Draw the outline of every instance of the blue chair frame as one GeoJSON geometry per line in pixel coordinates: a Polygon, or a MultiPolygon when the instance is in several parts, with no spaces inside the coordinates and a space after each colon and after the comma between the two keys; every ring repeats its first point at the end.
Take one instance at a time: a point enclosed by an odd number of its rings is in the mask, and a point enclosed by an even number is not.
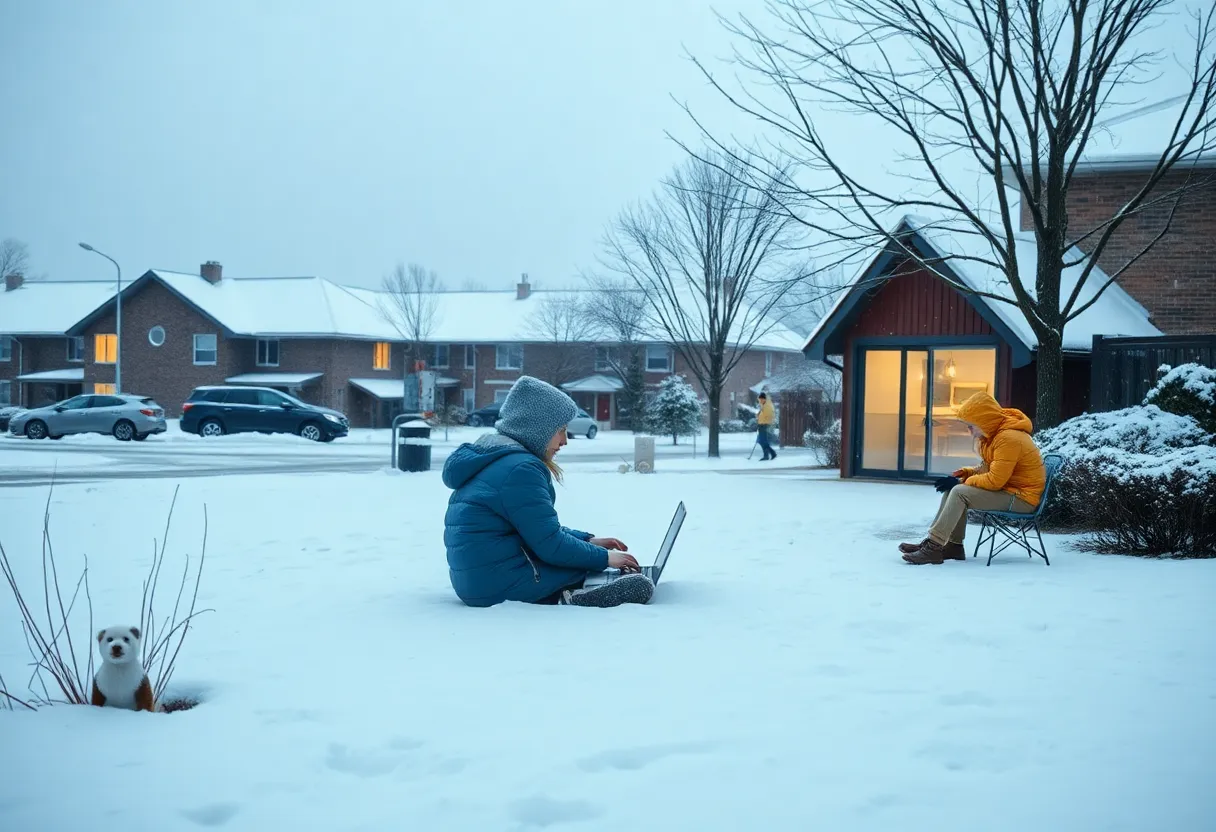
{"type": "Polygon", "coordinates": [[[1046,565],[1050,565],[1039,527],[1039,523],[1050,496],[1052,486],[1065,461],[1061,454],[1047,454],[1043,458],[1046,475],[1042,496],[1034,513],[1021,513],[1009,511],[980,511],[982,524],[972,557],[977,557],[981,547],[987,542],[989,550],[986,566],[990,565],[995,556],[1011,546],[1018,546],[1025,549],[1031,558],[1037,555],[1043,558],[1046,565]],[[998,534],[1004,538],[1000,547],[995,546],[998,534]]]}

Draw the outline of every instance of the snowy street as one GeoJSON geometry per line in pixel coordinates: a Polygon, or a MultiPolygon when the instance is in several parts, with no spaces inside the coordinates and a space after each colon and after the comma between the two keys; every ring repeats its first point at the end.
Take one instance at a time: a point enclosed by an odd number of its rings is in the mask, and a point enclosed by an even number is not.
{"type": "MultiPolygon", "coordinates": [[[[464,608],[450,592],[441,537],[447,491],[435,471],[414,476],[390,471],[182,478],[164,573],[179,576],[187,553],[197,563],[205,504],[210,528],[199,606],[208,608],[184,643],[172,689],[203,700],[193,711],[156,715],[64,706],[0,714],[5,755],[22,761],[0,779],[0,818],[5,829],[400,829],[1127,830],[1208,828],[1216,807],[1207,779],[1216,767],[1216,633],[1210,625],[1216,561],[1161,561],[1085,554],[1063,536],[1047,536],[1052,566],[1010,552],[985,569],[983,558],[924,568],[902,563],[894,545],[919,538],[938,500],[926,486],[840,481],[832,471],[785,470],[745,477],[712,474],[702,458],[650,476],[620,475],[612,462],[575,459],[587,442],[574,442],[560,460],[569,474],[557,502],[564,523],[624,539],[644,563],[651,560],[678,500],[688,504],[688,518],[652,604],[604,610],[510,604],[483,610],[464,608]]],[[[61,577],[73,583],[87,553],[95,629],[137,617],[142,582],[177,482],[154,480],[56,485],[51,502],[51,531],[61,577]]],[[[41,606],[41,519],[47,487],[9,488],[0,501],[0,538],[32,603],[41,606]]],[[[24,690],[29,659],[15,606],[0,599],[0,671],[13,690],[24,690]]],[[[78,652],[89,648],[87,612],[72,617],[78,652]]]]}
{"type": "MultiPolygon", "coordinates": [[[[179,431],[176,420],[169,420],[169,431],[140,443],[123,443],[105,435],[74,435],[55,441],[37,441],[0,435],[0,488],[51,483],[81,482],[116,479],[215,476],[231,474],[268,474],[379,471],[391,465],[392,442],[389,430],[354,429],[349,436],[322,445],[291,435],[244,434],[206,439],[179,431]]],[[[633,433],[618,431],[601,433],[594,439],[574,438],[563,452],[565,460],[619,464],[633,459],[633,433]]],[[[695,445],[686,437],[673,447],[670,438],[656,437],[656,459],[681,467],[705,459],[707,435],[704,431],[695,445]]],[[[724,458],[714,467],[755,466],[760,453],[757,449],[750,463],[746,458],[754,443],[755,433],[724,434],[721,439],[724,458]]],[[[433,430],[432,468],[439,469],[449,452],[461,442],[473,440],[487,430],[464,427],[433,430]]],[[[817,461],[804,449],[793,448],[773,465],[782,467],[815,465],[817,461]]]]}

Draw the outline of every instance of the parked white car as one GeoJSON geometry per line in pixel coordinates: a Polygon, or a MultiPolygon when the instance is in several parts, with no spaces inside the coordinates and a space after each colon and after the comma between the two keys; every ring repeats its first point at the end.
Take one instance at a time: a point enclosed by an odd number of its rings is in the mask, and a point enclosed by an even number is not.
{"type": "Polygon", "coordinates": [[[576,417],[569,424],[567,429],[568,437],[583,436],[589,439],[594,439],[598,432],[598,426],[595,420],[587,413],[580,408],[576,417]]]}

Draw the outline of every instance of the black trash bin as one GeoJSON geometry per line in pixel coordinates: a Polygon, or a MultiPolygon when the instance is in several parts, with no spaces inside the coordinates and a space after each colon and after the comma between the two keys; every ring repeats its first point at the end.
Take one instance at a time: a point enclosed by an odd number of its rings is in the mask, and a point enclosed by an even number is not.
{"type": "Polygon", "coordinates": [[[422,472],[429,471],[431,467],[431,444],[430,440],[431,426],[422,420],[413,420],[400,425],[397,430],[397,450],[396,463],[399,470],[407,472],[422,472]]]}

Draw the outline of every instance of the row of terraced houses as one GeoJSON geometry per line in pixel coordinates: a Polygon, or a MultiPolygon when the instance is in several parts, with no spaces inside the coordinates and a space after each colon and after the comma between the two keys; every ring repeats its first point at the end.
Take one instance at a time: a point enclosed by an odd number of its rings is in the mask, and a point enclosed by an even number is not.
{"type": "MultiPolygon", "coordinates": [[[[123,392],[153,396],[172,418],[197,385],[238,384],[267,386],[346,412],[354,426],[385,427],[402,407],[407,342],[393,325],[380,292],[315,278],[234,278],[224,275],[220,262],[208,261],[195,274],[153,269],[121,288],[121,381],[123,392]]],[[[576,344],[537,340],[535,318],[545,298],[576,295],[577,291],[535,291],[524,276],[513,291],[439,292],[433,329],[428,337],[428,368],[437,372],[437,407],[455,405],[471,411],[502,399],[520,374],[549,376],[560,366],[562,377],[549,379],[562,385],[607,430],[618,426],[623,415],[618,400],[623,384],[613,370],[619,345],[604,341],[576,344]]],[[[0,301],[0,401],[36,407],[84,392],[113,392],[118,344],[113,283],[56,281],[32,282],[8,275],[0,301]]],[[[732,373],[721,402],[723,414],[754,399],[768,377],[781,372],[790,357],[801,363],[802,338],[775,324],[747,352],[732,373]]],[[[638,347],[649,390],[671,373],[683,374],[696,385],[680,354],[665,343],[642,343],[638,347]]]]}

